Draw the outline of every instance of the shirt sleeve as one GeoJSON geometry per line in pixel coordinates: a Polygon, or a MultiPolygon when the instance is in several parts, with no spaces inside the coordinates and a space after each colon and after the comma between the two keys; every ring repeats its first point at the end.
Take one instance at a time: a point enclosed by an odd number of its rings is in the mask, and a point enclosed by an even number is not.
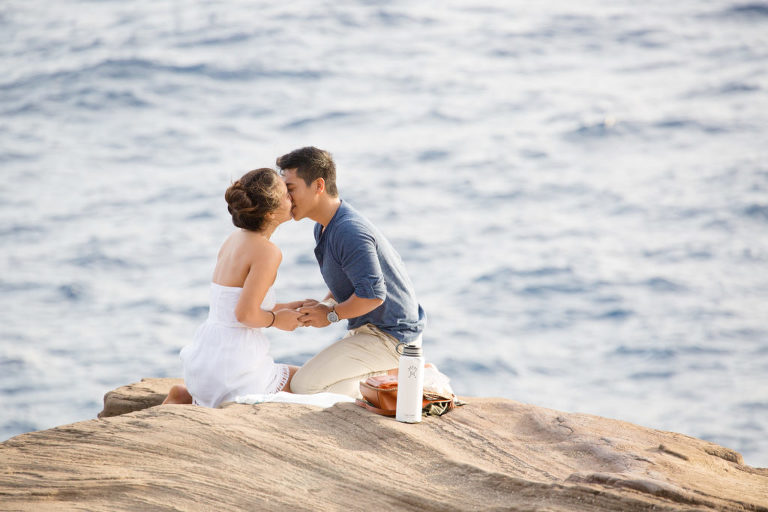
{"type": "Polygon", "coordinates": [[[353,224],[346,229],[341,241],[341,252],[340,256],[342,269],[354,288],[354,294],[362,298],[386,300],[386,284],[378,257],[375,239],[372,234],[353,224]]]}

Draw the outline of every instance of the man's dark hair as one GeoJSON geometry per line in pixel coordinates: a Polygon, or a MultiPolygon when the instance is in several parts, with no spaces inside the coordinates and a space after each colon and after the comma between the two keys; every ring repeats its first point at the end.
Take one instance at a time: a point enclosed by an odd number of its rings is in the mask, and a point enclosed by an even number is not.
{"type": "Polygon", "coordinates": [[[276,163],[281,170],[292,169],[297,169],[297,174],[308,186],[314,181],[319,178],[323,178],[327,193],[332,197],[338,197],[338,192],[336,184],[336,171],[334,162],[330,153],[315,147],[310,146],[298,149],[277,158],[276,163]]]}

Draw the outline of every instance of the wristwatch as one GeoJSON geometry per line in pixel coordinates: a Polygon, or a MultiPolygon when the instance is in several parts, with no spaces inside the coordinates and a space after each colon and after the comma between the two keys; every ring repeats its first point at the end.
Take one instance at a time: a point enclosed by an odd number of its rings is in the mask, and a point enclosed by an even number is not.
{"type": "Polygon", "coordinates": [[[331,307],[331,311],[327,314],[327,318],[330,323],[334,323],[339,321],[340,319],[338,315],[335,310],[335,305],[331,307]]]}

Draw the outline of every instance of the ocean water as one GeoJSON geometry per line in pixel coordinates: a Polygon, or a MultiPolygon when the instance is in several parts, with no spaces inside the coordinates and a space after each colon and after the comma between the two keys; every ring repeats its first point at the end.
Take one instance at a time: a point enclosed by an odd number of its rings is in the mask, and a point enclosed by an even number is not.
{"type": "MultiPolygon", "coordinates": [[[[372,2],[81,1],[5,0],[0,11],[0,438],[95,417],[105,392],[144,377],[180,377],[178,352],[207,314],[207,289],[218,246],[232,229],[222,194],[232,179],[253,168],[273,165],[276,156],[308,144],[330,150],[338,163],[340,193],[384,231],[402,255],[429,318],[424,350],[461,395],[505,397],[556,409],[596,414],[707,439],[741,452],[749,465],[768,467],[768,4],[761,1],[634,1],[372,2]]],[[[321,296],[325,290],[314,259],[311,221],[281,225],[274,238],[285,254],[275,287],[281,300],[321,296]]],[[[270,333],[275,359],[299,365],[343,332],[337,327],[270,333]]]]}

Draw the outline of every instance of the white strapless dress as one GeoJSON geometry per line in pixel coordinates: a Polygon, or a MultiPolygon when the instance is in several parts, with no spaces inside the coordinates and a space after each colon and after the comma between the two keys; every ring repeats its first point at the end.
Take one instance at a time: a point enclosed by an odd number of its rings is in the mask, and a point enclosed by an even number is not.
{"type": "MultiPolygon", "coordinates": [[[[276,393],[281,390],[288,380],[289,370],[287,366],[275,363],[269,352],[270,343],[260,328],[250,328],[238,322],[235,316],[235,308],[243,288],[222,286],[211,282],[209,317],[195,332],[193,342],[182,349],[180,355],[183,365],[185,384],[196,404],[209,407],[217,407],[221,402],[232,401],[239,395],[276,393]]],[[[276,303],[274,292],[270,287],[261,306],[264,310],[270,310],[276,303]]]]}

